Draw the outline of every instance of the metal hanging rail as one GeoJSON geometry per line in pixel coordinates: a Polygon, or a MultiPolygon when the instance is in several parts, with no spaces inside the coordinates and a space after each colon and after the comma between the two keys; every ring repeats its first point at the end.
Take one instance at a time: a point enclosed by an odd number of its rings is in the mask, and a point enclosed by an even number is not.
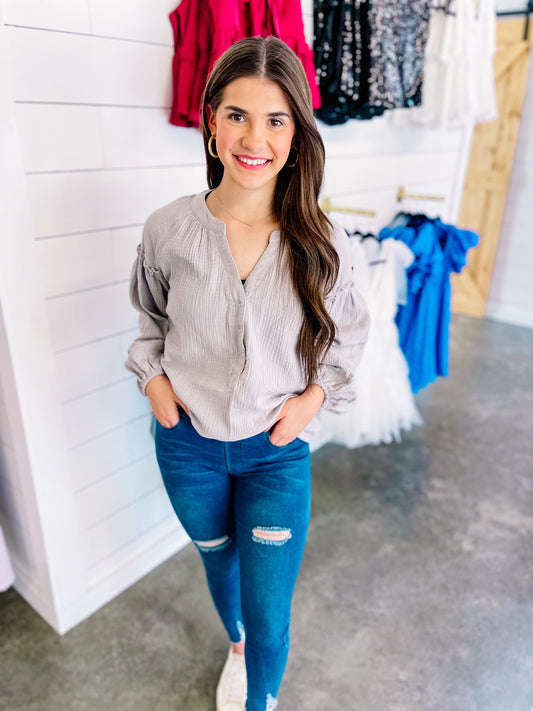
{"type": "Polygon", "coordinates": [[[365,215],[373,217],[376,216],[376,212],[373,210],[368,210],[348,207],[344,207],[338,206],[332,204],[329,198],[324,198],[320,204],[321,209],[325,212],[339,212],[353,214],[365,215]]]}
{"type": "Polygon", "coordinates": [[[397,201],[400,202],[405,199],[427,200],[434,201],[443,201],[447,198],[445,196],[435,195],[419,194],[407,193],[403,187],[400,187],[398,191],[397,197],[397,201]]]}
{"type": "Polygon", "coordinates": [[[524,40],[527,41],[528,39],[530,16],[530,14],[533,13],[533,0],[528,0],[526,8],[523,10],[505,11],[497,12],[497,17],[516,16],[526,16],[524,34],[524,40]]]}

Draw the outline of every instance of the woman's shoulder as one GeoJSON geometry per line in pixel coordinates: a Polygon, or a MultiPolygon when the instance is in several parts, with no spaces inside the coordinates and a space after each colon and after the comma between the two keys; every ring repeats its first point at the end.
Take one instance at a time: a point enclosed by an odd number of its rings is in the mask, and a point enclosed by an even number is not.
{"type": "Polygon", "coordinates": [[[145,227],[152,234],[163,234],[175,225],[192,213],[192,203],[196,195],[186,195],[178,198],[169,203],[158,208],[149,215],[145,222],[145,227]]]}
{"type": "Polygon", "coordinates": [[[201,193],[188,195],[180,197],[152,212],[145,221],[143,233],[144,246],[161,256],[164,250],[170,245],[174,249],[183,241],[179,238],[188,235],[190,239],[195,239],[201,227],[201,223],[198,217],[199,210],[198,205],[203,203],[205,206],[205,195],[208,191],[202,191],[201,193]]]}

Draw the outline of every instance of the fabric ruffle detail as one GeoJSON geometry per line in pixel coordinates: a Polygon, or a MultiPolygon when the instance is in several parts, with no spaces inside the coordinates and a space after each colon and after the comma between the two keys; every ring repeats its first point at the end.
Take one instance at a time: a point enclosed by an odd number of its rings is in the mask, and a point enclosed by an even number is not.
{"type": "Polygon", "coordinates": [[[173,81],[173,96],[170,123],[180,126],[199,127],[201,118],[200,113],[201,98],[211,69],[221,54],[236,42],[247,37],[273,35],[284,41],[297,55],[304,67],[309,84],[314,108],[321,107],[320,93],[317,85],[313,51],[306,42],[300,0],[183,0],[169,16],[173,31],[175,52],[172,63],[173,81]]]}

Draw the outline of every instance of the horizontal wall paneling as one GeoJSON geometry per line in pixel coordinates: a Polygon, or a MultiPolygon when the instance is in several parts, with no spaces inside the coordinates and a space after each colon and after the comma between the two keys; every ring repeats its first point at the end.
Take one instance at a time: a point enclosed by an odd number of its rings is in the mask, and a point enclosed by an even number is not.
{"type": "Polygon", "coordinates": [[[42,270],[44,295],[48,298],[128,280],[136,255],[136,246],[140,243],[142,235],[142,227],[140,226],[62,236],[56,239],[39,240],[36,244],[36,251],[42,270]]]}
{"type": "Polygon", "coordinates": [[[199,191],[206,186],[205,167],[195,166],[153,168],[142,168],[135,170],[108,170],[104,171],[33,174],[27,176],[28,192],[32,207],[34,234],[39,238],[138,225],[142,225],[149,213],[180,195],[199,191]]]}
{"type": "Polygon", "coordinates": [[[143,106],[169,106],[171,99],[171,83],[168,69],[171,65],[173,51],[172,46],[121,41],[116,39],[33,29],[11,27],[8,34],[13,58],[13,84],[15,101],[54,102],[81,104],[143,106]]]}
{"type": "MultiPolygon", "coordinates": [[[[101,524],[84,531],[81,536],[82,542],[83,558],[88,569],[93,568],[110,556],[127,546],[135,548],[142,544],[142,535],[152,529],[171,519],[171,528],[179,529],[179,525],[175,518],[163,487],[157,487],[148,496],[136,501],[104,520],[101,524]]],[[[109,572],[113,572],[112,567],[109,572]]]]}
{"type": "Polygon", "coordinates": [[[148,400],[139,393],[134,377],[128,377],[118,383],[67,403],[64,407],[65,422],[67,445],[73,447],[100,435],[147,413],[149,409],[148,400]]]}
{"type": "Polygon", "coordinates": [[[154,452],[154,444],[151,432],[151,412],[146,413],[78,445],[73,446],[69,451],[69,458],[73,490],[79,490],[88,486],[104,477],[113,475],[119,469],[146,457],[154,452]]]}
{"type": "MultiPolygon", "coordinates": [[[[128,376],[124,368],[125,357],[122,340],[122,336],[113,334],[112,336],[56,353],[55,360],[60,401],[64,403],[82,396],[88,393],[111,385],[128,376]]],[[[132,330],[128,334],[127,341],[132,341],[136,334],[136,330],[132,330]]]]}
{"type": "Polygon", "coordinates": [[[80,528],[82,532],[92,527],[100,524],[114,514],[127,507],[135,501],[140,500],[162,486],[161,476],[153,452],[151,454],[130,465],[126,466],[78,491],[76,495],[80,528]]]}
{"type": "Polygon", "coordinates": [[[43,103],[19,103],[14,106],[19,128],[24,167],[27,173],[41,172],[95,170],[105,168],[135,169],[141,167],[192,165],[199,165],[205,174],[202,137],[199,130],[173,126],[168,121],[169,109],[158,107],[139,108],[131,107],[43,103]]]}

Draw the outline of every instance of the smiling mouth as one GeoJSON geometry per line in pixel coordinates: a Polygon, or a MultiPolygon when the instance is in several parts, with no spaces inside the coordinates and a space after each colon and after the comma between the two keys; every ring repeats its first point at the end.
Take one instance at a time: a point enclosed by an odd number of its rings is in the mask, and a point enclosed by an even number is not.
{"type": "Polygon", "coordinates": [[[236,159],[241,163],[245,165],[256,166],[260,166],[265,165],[271,161],[269,159],[259,158],[250,158],[243,156],[235,155],[236,159]]]}

